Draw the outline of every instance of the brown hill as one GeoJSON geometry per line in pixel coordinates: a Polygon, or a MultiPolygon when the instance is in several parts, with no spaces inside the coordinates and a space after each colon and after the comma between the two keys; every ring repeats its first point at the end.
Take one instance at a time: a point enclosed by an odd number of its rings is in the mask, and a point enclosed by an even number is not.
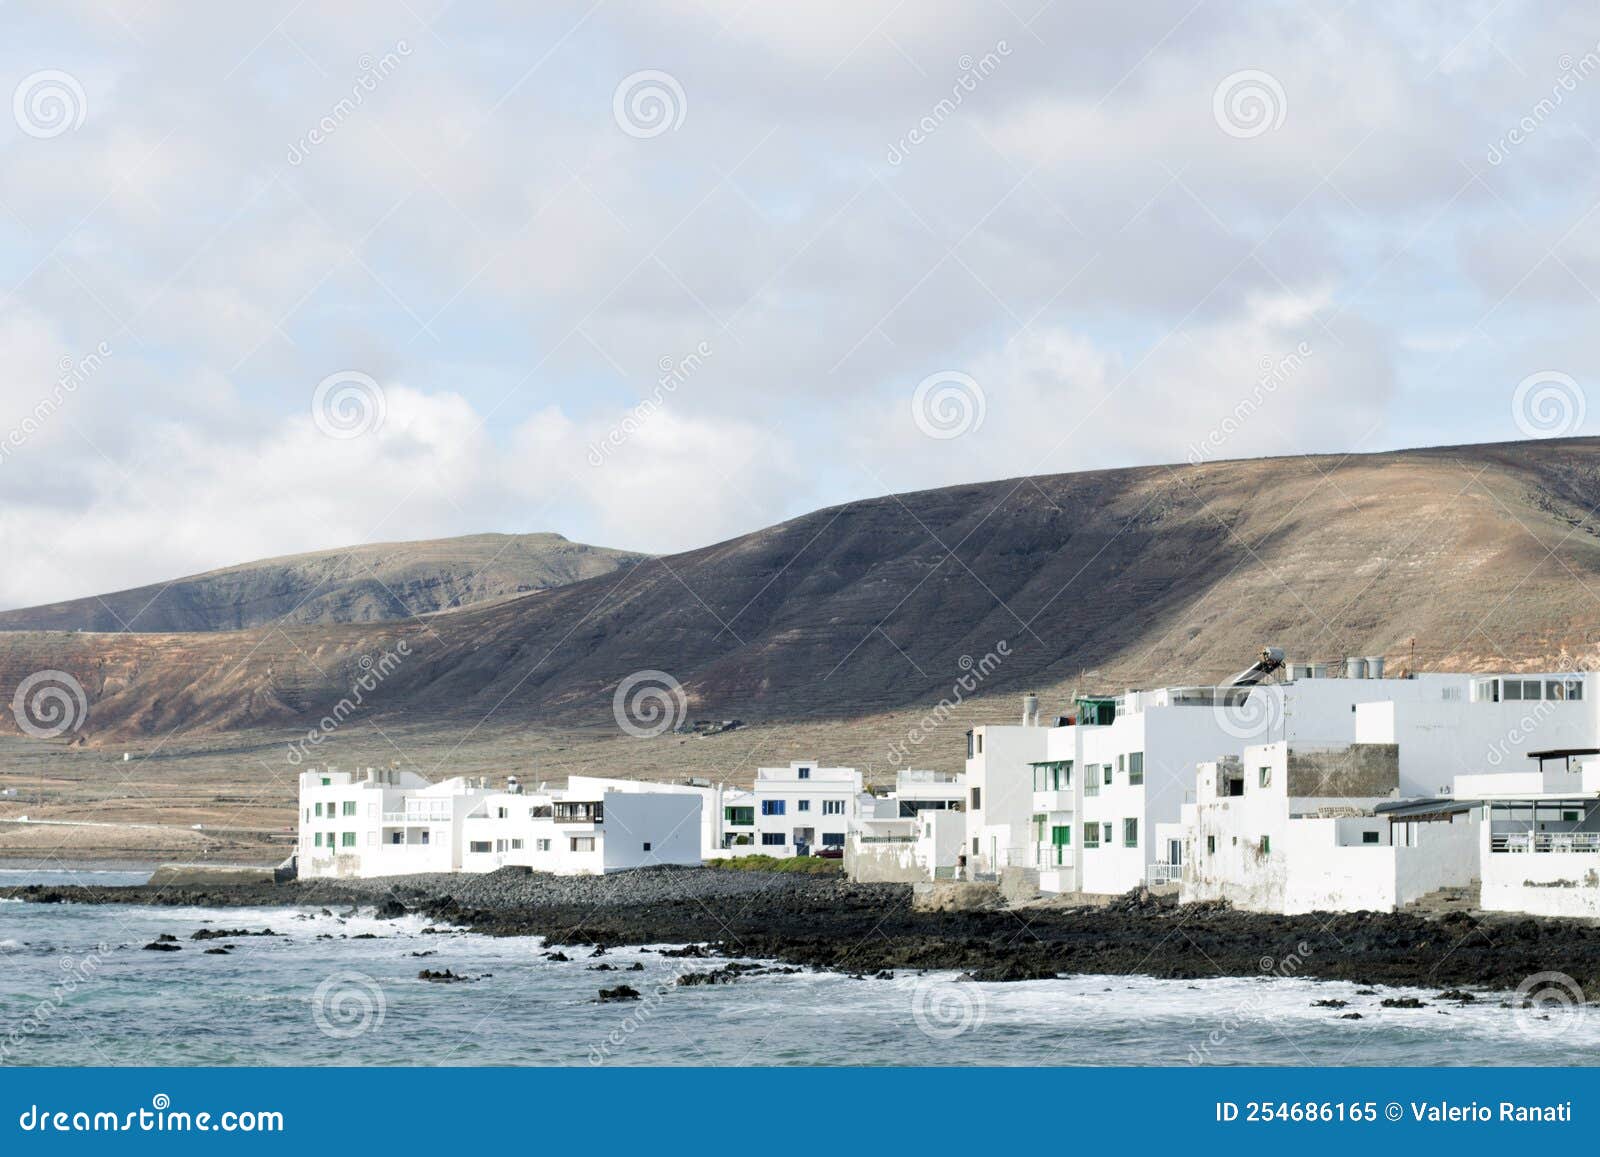
{"type": "Polygon", "coordinates": [[[611,699],[619,680],[638,670],[665,670],[684,684],[691,718],[766,720],[874,716],[934,705],[986,655],[1007,654],[968,696],[1217,679],[1239,669],[1264,642],[1285,646],[1297,660],[1386,653],[1395,668],[1506,668],[1570,663],[1600,635],[1600,440],[1574,439],[1340,457],[1305,457],[1081,473],[995,482],[872,499],[818,512],[739,538],[518,600],[407,622],[266,629],[217,635],[0,635],[0,694],[40,668],[64,668],[82,682],[91,701],[87,737],[313,724],[402,643],[410,652],[363,701],[357,715],[455,726],[465,738],[474,725],[597,724],[614,731],[611,699]]]}
{"type": "Polygon", "coordinates": [[[0,631],[37,630],[130,631],[144,633],[238,630],[270,624],[318,624],[379,621],[444,611],[565,585],[631,566],[648,556],[570,542],[559,534],[483,534],[431,541],[373,544],[262,560],[130,590],[0,613],[0,631]]]}

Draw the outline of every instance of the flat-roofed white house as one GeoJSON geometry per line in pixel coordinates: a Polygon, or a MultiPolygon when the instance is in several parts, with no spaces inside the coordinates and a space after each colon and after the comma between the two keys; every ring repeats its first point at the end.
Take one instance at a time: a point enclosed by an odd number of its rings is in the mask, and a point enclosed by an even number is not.
{"type": "Polygon", "coordinates": [[[748,854],[756,849],[754,794],[751,790],[697,780],[681,783],[666,783],[647,780],[630,780],[585,776],[573,776],[568,778],[568,790],[593,792],[606,791],[667,793],[698,796],[702,800],[700,844],[702,857],[707,859],[739,854],[748,854]]]}
{"type": "Polygon", "coordinates": [[[861,817],[863,805],[862,776],[854,768],[822,767],[814,761],[794,761],[784,768],[757,768],[754,787],[755,853],[781,857],[808,855],[821,848],[844,848],[849,828],[861,817]]]}
{"type": "Polygon", "coordinates": [[[1600,750],[1589,748],[1542,749],[1528,754],[1534,765],[1524,770],[1458,776],[1453,783],[1456,799],[1478,801],[1482,811],[1479,851],[1482,908],[1491,911],[1523,912],[1535,915],[1600,918],[1600,750]]]}
{"type": "Polygon", "coordinates": [[[416,773],[398,769],[368,768],[360,773],[330,769],[301,771],[299,778],[300,829],[297,850],[297,872],[302,877],[372,876],[461,870],[461,828],[467,816],[489,791],[487,779],[455,777],[434,784],[416,773]]]}
{"type": "Polygon", "coordinates": [[[570,783],[566,790],[544,789],[525,793],[517,786],[485,796],[463,823],[462,870],[481,873],[507,866],[520,866],[561,875],[591,875],[657,865],[698,865],[703,861],[700,847],[702,798],[699,794],[573,787],[570,783]]]}
{"type": "Polygon", "coordinates": [[[1478,875],[1478,810],[1446,798],[1402,804],[1398,799],[1400,752],[1394,744],[1299,745],[1280,742],[1246,747],[1241,755],[1199,765],[1196,803],[1185,811],[1191,822],[1181,876],[1183,902],[1226,900],[1240,909],[1287,914],[1317,911],[1392,911],[1441,888],[1470,886],[1478,875]]]}
{"type": "Polygon", "coordinates": [[[701,863],[701,797],[697,794],[544,789],[526,794],[513,776],[504,789],[491,789],[486,778],[455,777],[436,784],[405,770],[371,769],[359,774],[331,770],[300,773],[301,824],[297,852],[298,873],[306,878],[391,876],[425,872],[488,871],[513,864],[560,874],[595,874],[648,865],[701,863]]]}
{"type": "Polygon", "coordinates": [[[988,874],[1012,867],[1038,870],[1041,890],[1118,894],[1147,881],[1174,878],[1173,846],[1181,852],[1184,806],[1195,801],[1197,766],[1242,753],[1245,746],[1277,741],[1303,747],[1360,743],[1398,746],[1398,794],[1411,800],[1441,796],[1458,772],[1517,758],[1525,747],[1592,744],[1597,734],[1596,674],[1560,672],[1509,676],[1428,673],[1399,678],[1325,676],[1316,665],[1270,663],[1264,662],[1239,678],[1259,681],[1215,686],[1179,686],[1107,696],[1077,696],[1070,714],[1044,726],[1028,697],[1021,725],[978,725],[968,735],[967,777],[969,800],[966,854],[975,873],[988,874]],[[1275,683],[1259,682],[1261,666],[1292,677],[1275,683]]]}
{"type": "Polygon", "coordinates": [[[870,810],[865,809],[848,833],[843,866],[852,879],[863,882],[902,882],[954,877],[956,864],[964,843],[966,827],[964,811],[966,799],[964,778],[961,774],[905,768],[896,773],[896,787],[886,796],[872,798],[870,810]]]}

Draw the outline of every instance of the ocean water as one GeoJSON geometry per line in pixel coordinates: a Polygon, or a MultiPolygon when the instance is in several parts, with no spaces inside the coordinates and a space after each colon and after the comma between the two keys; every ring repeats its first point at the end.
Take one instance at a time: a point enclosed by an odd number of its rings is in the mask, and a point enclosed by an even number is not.
{"type": "Polygon", "coordinates": [[[892,980],[857,980],[827,972],[750,976],[728,985],[679,986],[678,975],[720,967],[725,961],[664,958],[658,951],[565,949],[571,961],[550,961],[540,941],[424,931],[424,920],[308,910],[164,908],[0,903],[0,1065],[789,1065],[1187,1065],[1592,1064],[1600,1054],[1600,1010],[1556,1002],[1528,1011],[1507,1009],[1495,993],[1465,1007],[1433,1000],[1434,990],[1385,989],[1362,996],[1352,984],[1285,977],[1174,981],[1135,976],[1088,976],[1013,984],[964,983],[949,973],[900,973],[892,980]],[[193,941],[197,929],[270,928],[279,936],[193,941]],[[626,982],[643,994],[635,1003],[596,1003],[597,990],[626,982]],[[422,967],[480,978],[441,985],[416,978],[422,967]],[[1418,995],[1426,1009],[1383,1009],[1380,998],[1418,995]],[[144,950],[162,933],[178,938],[179,952],[144,950]],[[598,962],[626,968],[638,961],[643,971],[591,972],[598,962]],[[1344,999],[1344,1009],[1312,1007],[1321,999],[1344,999]],[[219,943],[235,945],[229,956],[204,954],[219,943]]]}

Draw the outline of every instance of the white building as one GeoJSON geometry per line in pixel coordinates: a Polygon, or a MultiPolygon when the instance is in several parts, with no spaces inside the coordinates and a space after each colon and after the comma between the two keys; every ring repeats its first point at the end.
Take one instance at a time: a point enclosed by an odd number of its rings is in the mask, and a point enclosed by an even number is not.
{"type": "Polygon", "coordinates": [[[297,852],[298,873],[303,877],[374,876],[421,872],[461,871],[462,826],[467,816],[489,791],[486,779],[456,777],[435,784],[410,771],[368,768],[361,774],[330,769],[303,771],[299,777],[300,830],[297,852]]]}
{"type": "Polygon", "coordinates": [[[862,777],[854,768],[823,768],[814,761],[795,761],[786,768],[758,768],[754,786],[754,816],[757,841],[754,852],[782,858],[810,854],[820,848],[844,848],[848,831],[860,818],[863,808],[862,777]]]}
{"type": "Polygon", "coordinates": [[[1196,803],[1185,810],[1190,820],[1181,873],[1183,902],[1226,900],[1239,909],[1289,914],[1317,911],[1394,910],[1443,887],[1468,887],[1478,875],[1477,809],[1448,799],[1398,803],[1400,751],[1393,743],[1314,747],[1281,743],[1247,746],[1242,755],[1200,765],[1196,803]]]}
{"type": "Polygon", "coordinates": [[[702,797],[697,793],[597,790],[571,786],[564,790],[542,789],[524,794],[518,785],[485,796],[463,823],[463,871],[485,872],[512,865],[563,875],[592,875],[647,866],[700,864],[702,797]]]}
{"type": "Polygon", "coordinates": [[[707,859],[752,852],[756,841],[754,793],[750,790],[695,780],[684,783],[663,783],[641,780],[627,780],[573,775],[568,781],[568,790],[592,792],[608,791],[665,793],[699,796],[702,804],[700,816],[700,847],[702,857],[707,859]]]}
{"type": "Polygon", "coordinates": [[[1458,776],[1453,784],[1456,799],[1479,801],[1482,811],[1478,861],[1482,890],[1480,905],[1484,910],[1520,912],[1548,916],[1600,918],[1600,750],[1590,748],[1546,750],[1530,753],[1538,769],[1458,776]]]}
{"type": "Polygon", "coordinates": [[[1152,879],[1172,878],[1173,840],[1181,853],[1184,804],[1194,802],[1196,766],[1243,753],[1244,746],[1275,742],[1301,747],[1357,743],[1398,745],[1398,791],[1402,798],[1438,797],[1460,771],[1514,761],[1528,745],[1591,745],[1598,734],[1595,675],[1584,673],[1490,676],[1423,674],[1407,678],[1317,677],[1314,668],[1289,667],[1295,678],[1252,686],[1172,687],[1108,697],[1080,696],[1057,726],[1042,726],[1033,697],[1026,698],[1021,725],[984,725],[968,733],[966,854],[972,870],[982,875],[1010,867],[1037,869],[1042,890],[1117,894],[1152,879]]]}
{"type": "Polygon", "coordinates": [[[908,769],[897,772],[895,789],[885,797],[873,797],[870,812],[865,810],[848,834],[843,864],[851,879],[862,882],[907,882],[954,876],[956,863],[963,850],[966,829],[964,776],[952,773],[908,769]]]}
{"type": "Polygon", "coordinates": [[[299,795],[301,822],[297,864],[301,877],[375,877],[427,872],[486,871],[513,864],[560,874],[593,874],[652,865],[701,863],[701,797],[697,794],[571,789],[524,793],[513,776],[502,791],[489,788],[487,779],[458,777],[435,784],[412,772],[372,769],[361,775],[331,770],[302,772],[299,795]]]}

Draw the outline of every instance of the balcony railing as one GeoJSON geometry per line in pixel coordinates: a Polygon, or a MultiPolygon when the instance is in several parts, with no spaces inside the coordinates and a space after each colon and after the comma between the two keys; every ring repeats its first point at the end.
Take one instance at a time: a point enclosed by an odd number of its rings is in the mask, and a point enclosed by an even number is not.
{"type": "Polygon", "coordinates": [[[422,807],[413,807],[401,812],[382,812],[382,822],[387,824],[400,823],[415,823],[447,821],[452,819],[452,808],[448,803],[440,806],[422,807]]]}
{"type": "Polygon", "coordinates": [[[1181,881],[1182,865],[1163,862],[1156,862],[1147,866],[1147,882],[1152,885],[1176,883],[1181,881]]]}
{"type": "Polygon", "coordinates": [[[1584,832],[1551,832],[1521,833],[1491,836],[1491,851],[1498,853],[1535,853],[1558,852],[1600,853],[1600,832],[1584,832]]]}

